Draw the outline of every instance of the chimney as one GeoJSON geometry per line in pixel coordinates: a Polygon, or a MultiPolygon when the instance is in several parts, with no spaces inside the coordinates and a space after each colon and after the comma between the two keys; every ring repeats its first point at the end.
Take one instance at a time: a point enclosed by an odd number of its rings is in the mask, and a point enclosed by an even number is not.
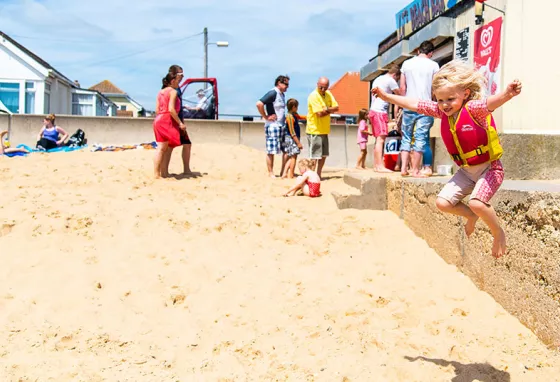
{"type": "Polygon", "coordinates": [[[75,80],[74,83],[78,88],[81,88],[81,86],[78,80],[75,80]]]}

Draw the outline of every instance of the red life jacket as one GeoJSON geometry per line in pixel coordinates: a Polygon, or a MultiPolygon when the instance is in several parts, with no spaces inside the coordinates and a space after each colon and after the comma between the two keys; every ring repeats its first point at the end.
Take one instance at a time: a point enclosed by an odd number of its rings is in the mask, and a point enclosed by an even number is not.
{"type": "Polygon", "coordinates": [[[441,133],[442,139],[449,153],[456,164],[462,167],[481,164],[497,160],[503,155],[503,149],[499,141],[497,132],[495,122],[491,114],[487,115],[487,129],[478,124],[471,115],[466,105],[460,110],[456,123],[453,117],[442,118],[441,129],[441,133]]]}

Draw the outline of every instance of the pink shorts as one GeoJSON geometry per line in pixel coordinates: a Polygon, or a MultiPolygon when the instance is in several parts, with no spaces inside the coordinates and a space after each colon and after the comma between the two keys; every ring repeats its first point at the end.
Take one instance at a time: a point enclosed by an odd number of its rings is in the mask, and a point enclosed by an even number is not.
{"type": "Polygon", "coordinates": [[[367,148],[367,142],[362,142],[358,143],[358,144],[360,148],[360,150],[366,150],[367,148]]]}
{"type": "Polygon", "coordinates": [[[498,160],[489,163],[467,167],[461,167],[458,171],[442,189],[438,196],[448,201],[453,205],[455,205],[470,194],[470,199],[476,199],[488,204],[490,200],[494,195],[502,184],[504,177],[504,170],[501,162],[498,160]]]}
{"type": "Polygon", "coordinates": [[[374,137],[384,136],[388,136],[388,114],[385,112],[378,112],[370,110],[368,115],[370,120],[371,126],[373,127],[373,131],[374,137]]]}

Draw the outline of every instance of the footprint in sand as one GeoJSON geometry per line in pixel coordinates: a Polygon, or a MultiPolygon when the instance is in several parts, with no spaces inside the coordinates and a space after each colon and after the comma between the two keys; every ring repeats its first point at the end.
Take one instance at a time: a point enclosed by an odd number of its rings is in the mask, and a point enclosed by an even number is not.
{"type": "Polygon", "coordinates": [[[3,222],[0,231],[0,237],[6,236],[11,232],[13,228],[16,224],[15,221],[9,221],[7,222],[3,222]]]}

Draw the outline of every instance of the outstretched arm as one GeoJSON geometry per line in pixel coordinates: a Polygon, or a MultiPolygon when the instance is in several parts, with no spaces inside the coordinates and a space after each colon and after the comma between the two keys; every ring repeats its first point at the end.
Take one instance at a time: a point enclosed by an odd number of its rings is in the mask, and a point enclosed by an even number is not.
{"type": "Polygon", "coordinates": [[[416,112],[418,108],[418,100],[394,94],[389,94],[377,87],[376,87],[371,90],[372,95],[376,96],[387,102],[391,103],[403,108],[416,112]]]}
{"type": "Polygon", "coordinates": [[[488,111],[492,112],[510,100],[514,97],[520,94],[522,87],[522,83],[516,79],[508,85],[505,90],[497,94],[488,97],[487,102],[488,111]]]}
{"type": "Polygon", "coordinates": [[[288,196],[291,194],[295,194],[295,192],[303,187],[303,186],[306,182],[308,178],[308,176],[307,175],[303,175],[299,177],[298,178],[298,182],[284,194],[284,196],[288,196]]]}

